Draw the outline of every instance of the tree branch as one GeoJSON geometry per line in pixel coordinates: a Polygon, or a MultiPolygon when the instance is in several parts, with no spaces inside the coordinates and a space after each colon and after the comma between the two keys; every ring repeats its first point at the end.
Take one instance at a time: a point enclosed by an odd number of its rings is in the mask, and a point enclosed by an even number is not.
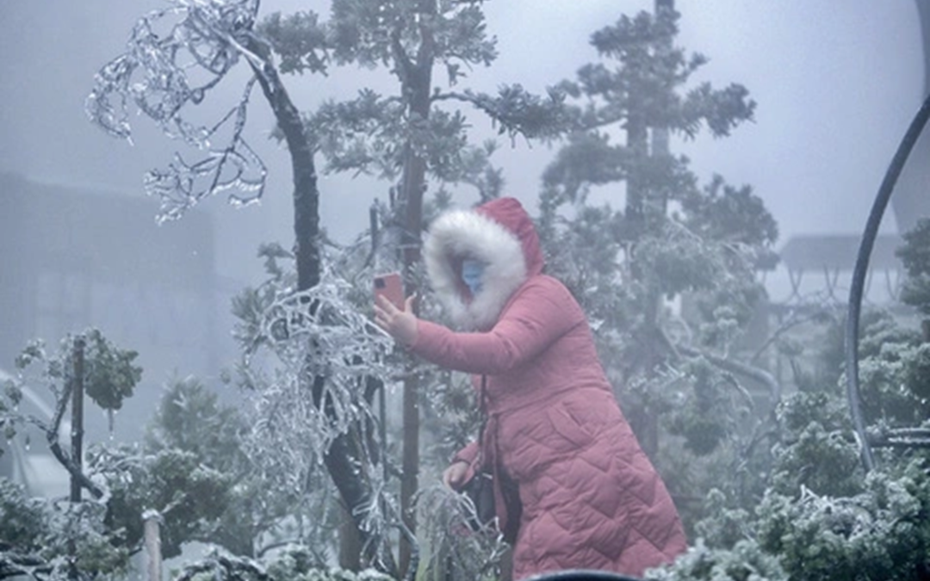
{"type": "Polygon", "coordinates": [[[0,579],[17,578],[27,576],[38,581],[42,580],[44,575],[49,575],[53,572],[54,568],[48,561],[34,555],[24,555],[19,553],[2,550],[0,553],[0,579]]]}
{"type": "Polygon", "coordinates": [[[59,393],[54,416],[46,431],[46,437],[50,450],[58,461],[81,486],[89,491],[95,498],[100,499],[104,494],[102,490],[86,476],[69,455],[62,448],[59,442],[60,427],[73,387],[71,383],[73,379],[65,382],[64,390],[59,393]]]}
{"type": "Polygon", "coordinates": [[[679,352],[689,356],[700,356],[705,358],[713,364],[720,368],[749,378],[757,381],[763,384],[769,389],[770,397],[770,401],[773,407],[781,400],[782,388],[776,379],[770,374],[764,370],[735,361],[716,356],[684,345],[679,345],[677,348],[679,352]]]}

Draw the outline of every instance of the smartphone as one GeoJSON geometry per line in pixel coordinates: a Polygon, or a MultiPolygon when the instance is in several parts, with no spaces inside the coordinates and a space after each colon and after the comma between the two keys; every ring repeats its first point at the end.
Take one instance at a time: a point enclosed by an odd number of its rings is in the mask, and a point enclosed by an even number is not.
{"type": "Polygon", "coordinates": [[[396,272],[377,275],[374,278],[374,291],[375,297],[383,295],[389,300],[398,308],[402,310],[405,308],[405,300],[402,280],[400,274],[396,272]]]}

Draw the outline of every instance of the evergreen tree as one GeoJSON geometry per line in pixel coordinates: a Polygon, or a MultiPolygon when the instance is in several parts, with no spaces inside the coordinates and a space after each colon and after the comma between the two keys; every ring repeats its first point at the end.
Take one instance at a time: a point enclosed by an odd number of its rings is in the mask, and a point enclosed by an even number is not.
{"type": "MultiPolygon", "coordinates": [[[[327,162],[327,170],[369,173],[390,183],[390,204],[382,210],[381,254],[388,253],[378,264],[396,264],[405,275],[407,295],[415,293],[419,285],[419,251],[426,196],[432,183],[439,200],[449,200],[446,184],[464,183],[476,187],[482,200],[497,196],[502,186],[501,173],[490,165],[489,157],[496,146],[491,142],[478,147],[468,144],[467,119],[459,110],[444,105],[457,102],[470,105],[489,115],[504,133],[520,133],[528,137],[549,137],[559,132],[560,99],[554,94],[541,98],[527,93],[519,86],[503,86],[495,96],[457,89],[469,67],[490,65],[496,57],[495,39],[487,37],[480,1],[414,0],[337,0],[332,3],[329,21],[323,22],[316,14],[273,15],[262,27],[281,57],[283,71],[299,73],[324,69],[331,64],[387,68],[397,83],[397,93],[386,97],[364,87],[353,100],[342,102],[329,101],[307,119],[307,128],[327,162]],[[446,89],[433,76],[437,68],[445,71],[446,89]]],[[[408,363],[403,384],[403,443],[401,477],[401,510],[408,529],[414,530],[412,499],[418,488],[420,420],[420,402],[426,400],[419,378],[408,363]]],[[[402,547],[401,571],[408,567],[409,547],[402,547]]]]}
{"type": "MultiPolygon", "coordinates": [[[[930,218],[922,218],[912,230],[904,234],[905,244],[895,252],[904,265],[907,276],[901,291],[901,301],[915,308],[923,315],[930,315],[930,249],[930,218]]],[[[924,321],[923,328],[925,340],[930,341],[930,322],[924,321]]]]}
{"type": "Polygon", "coordinates": [[[708,60],[700,54],[689,55],[675,44],[680,16],[669,1],[656,2],[656,13],[642,12],[596,31],[590,39],[601,60],[580,68],[575,79],[558,85],[571,97],[573,131],[543,175],[541,227],[554,270],[569,284],[591,317],[603,360],[626,413],[649,455],[666,463],[665,473],[674,494],[682,498],[699,494],[699,472],[693,460],[727,448],[734,462],[752,446],[736,437],[755,425],[777,398],[778,387],[765,371],[739,361],[740,345],[745,342],[745,331],[765,293],[755,275],[759,268],[769,268],[776,262],[771,248],[777,237],[777,224],[749,186],[734,188],[717,175],[704,187],[699,186],[686,157],[672,154],[670,137],[693,138],[703,127],[720,139],[752,116],[755,106],[744,87],[735,83],[719,91],[706,82],[689,89],[689,78],[708,60]],[[659,440],[661,432],[681,439],[692,460],[671,458],[659,440]],[[761,385],[771,392],[760,415],[748,386],[761,385]]]}

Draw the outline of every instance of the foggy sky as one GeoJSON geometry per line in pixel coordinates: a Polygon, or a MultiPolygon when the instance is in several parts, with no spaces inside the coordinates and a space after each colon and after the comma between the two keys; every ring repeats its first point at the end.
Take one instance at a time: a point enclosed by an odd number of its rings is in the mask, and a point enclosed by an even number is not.
{"type": "MultiPolygon", "coordinates": [[[[711,58],[694,82],[708,80],[720,89],[732,81],[745,85],[758,103],[755,122],[736,129],[731,138],[717,141],[705,136],[676,149],[692,158],[694,171],[704,182],[716,171],[734,185],[751,184],[781,225],[781,245],[794,234],[860,232],[891,156],[921,101],[924,78],[915,0],[798,0],[779,2],[759,0],[678,0],[676,7],[682,14],[678,45],[711,58]]],[[[175,147],[140,116],[135,124],[135,148],[106,135],[88,122],[82,108],[96,69],[120,53],[137,16],[164,3],[153,0],[0,0],[0,171],[13,171],[35,181],[82,185],[142,197],[142,174],[167,164],[175,147]]],[[[621,11],[630,15],[652,6],[652,1],[582,0],[493,0],[484,4],[490,33],[498,35],[500,58],[490,69],[474,70],[463,86],[492,92],[499,84],[519,82],[535,92],[572,75],[578,67],[597,58],[587,41],[592,31],[616,21],[621,11]]],[[[265,102],[256,93],[250,112],[249,135],[271,172],[264,203],[237,211],[218,198],[201,205],[213,215],[218,232],[218,274],[254,284],[262,272],[254,251],[261,241],[291,242],[290,172],[285,152],[266,139],[272,120],[265,102]]],[[[348,239],[366,225],[367,216],[361,211],[388,186],[341,176],[321,177],[323,223],[336,238],[348,239]]],[[[532,205],[537,196],[540,173],[553,152],[540,145],[529,147],[519,140],[513,148],[506,142],[494,161],[505,168],[506,192],[532,205]]],[[[330,77],[285,77],[285,82],[299,108],[310,109],[324,97],[351,96],[369,79],[387,92],[394,87],[368,72],[338,71],[330,77]]],[[[327,15],[326,1],[265,0],[262,13],[311,9],[327,15]]],[[[490,124],[475,118],[475,142],[493,134],[490,124]]],[[[242,83],[231,82],[225,95],[238,95],[242,83]]],[[[883,225],[894,228],[890,214],[883,225]]]]}

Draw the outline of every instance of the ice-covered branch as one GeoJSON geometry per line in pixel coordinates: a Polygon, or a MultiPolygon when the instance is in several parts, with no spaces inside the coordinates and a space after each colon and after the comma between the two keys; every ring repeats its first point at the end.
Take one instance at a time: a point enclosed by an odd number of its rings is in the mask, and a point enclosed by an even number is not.
{"type": "Polygon", "coordinates": [[[677,350],[690,357],[704,357],[714,365],[726,371],[738,374],[761,383],[769,389],[771,407],[775,407],[781,400],[782,390],[780,383],[769,373],[763,369],[701,351],[685,345],[676,345],[677,350]]]}
{"type": "Polygon", "coordinates": [[[493,522],[484,524],[479,531],[470,530],[470,523],[476,520],[475,507],[467,496],[452,492],[441,486],[426,487],[417,494],[416,508],[423,516],[425,529],[419,532],[425,537],[425,544],[431,548],[422,567],[432,575],[455,581],[497,577],[501,559],[508,549],[493,522]]]}
{"type": "Polygon", "coordinates": [[[0,579],[13,578],[29,578],[38,581],[43,580],[53,573],[55,567],[48,560],[33,554],[21,554],[14,552],[4,551],[0,563],[0,579]]]}
{"type": "Polygon", "coordinates": [[[343,434],[360,421],[371,421],[371,412],[364,398],[364,383],[366,376],[389,377],[395,368],[389,357],[393,349],[393,341],[374,327],[371,320],[345,299],[351,289],[349,284],[328,271],[317,286],[300,293],[284,287],[276,288],[274,293],[258,295],[265,304],[252,306],[250,312],[255,318],[240,326],[237,338],[246,345],[263,347],[275,355],[271,370],[262,369],[257,362],[258,353],[250,354],[243,367],[248,382],[260,387],[256,394],[252,435],[250,447],[268,463],[290,465],[291,469],[284,472],[294,486],[301,486],[308,473],[338,435],[343,434]],[[325,377],[321,393],[309,388],[308,383],[315,377],[325,377]]]}
{"type": "Polygon", "coordinates": [[[262,59],[245,48],[252,36],[259,0],[172,0],[170,7],[152,12],[138,21],[133,30],[124,53],[100,69],[95,78],[95,86],[86,101],[86,111],[91,121],[111,135],[131,141],[130,111],[133,107],[157,123],[166,135],[206,153],[204,159],[191,163],[185,162],[179,153],[167,169],[150,171],[145,178],[146,192],[161,199],[160,221],[179,218],[188,209],[207,196],[229,191],[230,203],[245,204],[261,199],[267,169],[243,137],[247,106],[254,79],[248,83],[237,105],[212,126],[190,121],[189,106],[200,104],[208,91],[217,86],[243,56],[254,65],[262,59]],[[217,148],[210,142],[222,129],[230,132],[226,146],[217,148]]]}

